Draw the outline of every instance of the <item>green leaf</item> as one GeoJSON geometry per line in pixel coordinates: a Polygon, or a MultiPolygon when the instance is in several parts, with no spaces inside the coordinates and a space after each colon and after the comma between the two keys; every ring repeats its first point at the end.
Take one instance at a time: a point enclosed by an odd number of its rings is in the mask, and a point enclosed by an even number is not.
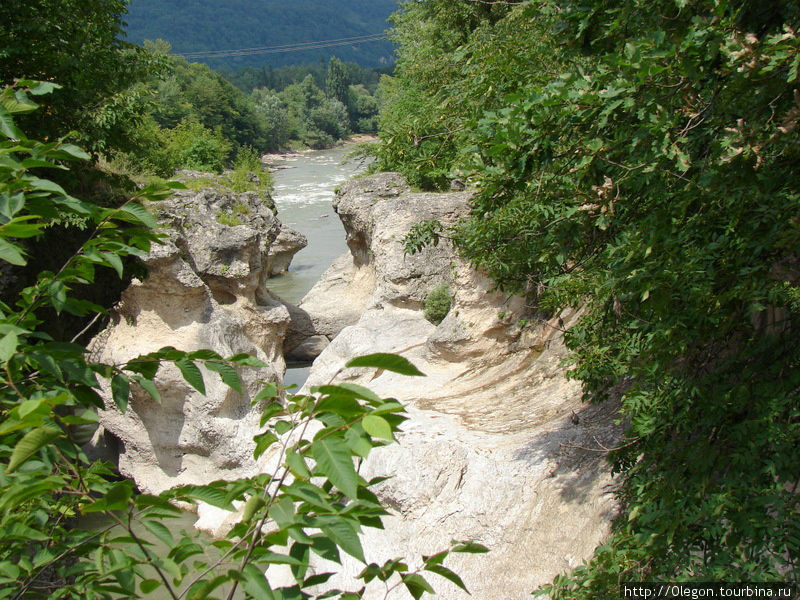
{"type": "Polygon", "coordinates": [[[9,332],[0,339],[0,362],[7,363],[16,352],[19,343],[18,336],[13,332],[9,332]]]}
{"type": "Polygon", "coordinates": [[[343,388],[352,392],[355,396],[365,400],[372,401],[379,404],[383,402],[381,398],[371,390],[365,387],[355,384],[345,382],[338,384],[338,388],[343,388]]]}
{"type": "Polygon", "coordinates": [[[328,534],[335,543],[344,551],[364,563],[366,562],[363,551],[360,539],[356,531],[349,524],[347,520],[339,519],[322,526],[322,531],[328,534]]]}
{"type": "Polygon", "coordinates": [[[470,541],[460,542],[458,541],[452,541],[453,546],[450,552],[467,553],[475,554],[486,553],[490,551],[486,546],[470,541]]]}
{"type": "Polygon", "coordinates": [[[308,480],[311,476],[311,474],[306,463],[302,456],[297,453],[294,449],[290,449],[286,455],[286,465],[295,476],[301,479],[308,480]]]}
{"type": "Polygon", "coordinates": [[[114,485],[107,491],[103,497],[83,508],[82,512],[87,514],[89,513],[113,511],[123,510],[128,507],[128,503],[133,493],[133,483],[129,481],[123,481],[114,485]]]}
{"type": "Polygon", "coordinates": [[[329,395],[335,394],[338,388],[331,386],[324,386],[318,390],[324,394],[330,394],[323,397],[317,404],[317,413],[330,412],[341,416],[347,419],[351,418],[357,415],[363,414],[365,410],[352,395],[329,395]]]}
{"type": "Polygon", "coordinates": [[[284,406],[279,402],[273,402],[266,406],[262,412],[260,422],[260,426],[264,427],[267,422],[273,417],[280,414],[284,411],[284,406]]]}
{"type": "Polygon", "coordinates": [[[123,276],[123,264],[121,259],[119,255],[111,252],[100,252],[100,254],[103,258],[105,263],[112,267],[117,273],[120,278],[124,277],[123,276]]]}
{"type": "Polygon", "coordinates": [[[4,237],[23,238],[29,238],[40,234],[44,224],[40,223],[31,224],[25,222],[32,219],[36,219],[39,217],[34,215],[27,216],[18,218],[4,225],[0,229],[0,236],[4,237]]]}
{"type": "Polygon", "coordinates": [[[2,238],[0,238],[0,259],[17,266],[23,266],[28,263],[23,256],[23,251],[18,245],[13,244],[2,238]]]}
{"type": "Polygon", "coordinates": [[[227,493],[223,490],[209,486],[185,486],[177,490],[195,502],[201,501],[225,510],[234,511],[235,509],[228,498],[227,493]]]}
{"type": "Polygon", "coordinates": [[[175,545],[175,541],[170,530],[162,523],[158,521],[148,520],[143,520],[142,523],[147,530],[164,543],[167,547],[171,547],[175,545]]]}
{"type": "Polygon", "coordinates": [[[117,374],[112,378],[111,385],[113,400],[120,412],[124,413],[128,404],[130,389],[130,382],[128,377],[121,374],[117,374]]]}
{"type": "Polygon", "coordinates": [[[279,421],[274,423],[273,427],[279,435],[283,435],[294,428],[294,426],[291,422],[285,421],[279,421]]]}
{"type": "Polygon", "coordinates": [[[423,556],[423,560],[426,566],[425,565],[426,570],[429,566],[442,564],[443,562],[449,554],[450,550],[446,550],[431,556],[423,556]]]}
{"type": "MultiPolygon", "coordinates": [[[[47,81],[25,81],[24,84],[28,89],[27,91],[32,95],[37,96],[49,94],[56,90],[61,89],[63,86],[47,81]]],[[[23,82],[18,82],[18,85],[22,85],[23,82]]]]}
{"type": "Polygon", "coordinates": [[[52,181],[34,177],[26,178],[27,184],[34,190],[50,192],[59,196],[68,197],[69,196],[62,186],[52,181]]]}
{"type": "Polygon", "coordinates": [[[361,457],[366,458],[374,447],[374,445],[370,437],[366,435],[361,425],[358,423],[350,427],[349,427],[345,434],[345,442],[353,453],[361,457]]]}
{"type": "Polygon", "coordinates": [[[416,600],[420,599],[426,592],[434,595],[435,591],[421,575],[413,573],[401,574],[401,578],[408,591],[413,597],[416,600]]]}
{"type": "Polygon", "coordinates": [[[19,140],[24,139],[24,135],[16,126],[11,115],[5,107],[0,106],[0,132],[6,137],[10,139],[19,140]]]}
{"type": "Polygon", "coordinates": [[[80,148],[72,144],[61,144],[50,154],[55,158],[67,158],[79,160],[90,160],[90,155],[80,148]]]}
{"type": "Polygon", "coordinates": [[[395,354],[381,353],[376,353],[355,358],[346,363],[346,367],[371,367],[385,370],[409,376],[426,376],[418,369],[409,361],[403,357],[395,354]]]}
{"type": "Polygon", "coordinates": [[[222,358],[219,354],[209,349],[203,349],[190,352],[185,357],[190,360],[214,360],[218,361],[222,358]]]}
{"type": "Polygon", "coordinates": [[[160,404],[161,404],[161,396],[159,391],[157,387],[153,381],[144,377],[137,377],[132,378],[137,382],[137,384],[141,387],[151,396],[153,400],[160,404]]]}
{"type": "Polygon", "coordinates": [[[270,382],[265,384],[263,388],[257,393],[253,400],[253,404],[257,403],[261,401],[277,397],[278,396],[277,385],[275,382],[270,382]]]}
{"type": "Polygon", "coordinates": [[[321,490],[317,487],[306,483],[296,481],[285,489],[286,495],[296,500],[306,502],[316,507],[326,513],[337,512],[328,500],[328,496],[321,490]]]}
{"type": "Polygon", "coordinates": [[[56,427],[45,426],[30,431],[17,442],[11,455],[6,470],[7,474],[13,472],[29,459],[35,453],[58,438],[62,435],[62,431],[56,427]]]}
{"type": "Polygon", "coordinates": [[[332,438],[314,440],[311,446],[311,452],[320,470],[337,488],[351,498],[356,499],[357,495],[357,476],[349,450],[340,439],[332,438]]]}
{"type": "Polygon", "coordinates": [[[201,580],[192,585],[190,588],[188,596],[188,600],[202,600],[209,597],[209,594],[221,586],[229,582],[230,578],[226,575],[218,575],[209,580],[201,580]]]}
{"type": "Polygon", "coordinates": [[[153,579],[143,580],[140,584],[140,591],[144,594],[149,594],[157,589],[163,585],[161,581],[153,579]]]}
{"type": "Polygon", "coordinates": [[[65,308],[67,301],[67,289],[64,282],[57,280],[52,282],[49,286],[50,302],[58,314],[65,308]]]}
{"type": "Polygon", "coordinates": [[[235,363],[242,366],[246,366],[259,368],[263,368],[268,366],[266,363],[255,357],[245,353],[241,353],[233,356],[227,359],[228,363],[229,362],[235,363]]]}
{"type": "Polygon", "coordinates": [[[256,445],[253,455],[256,460],[271,446],[278,441],[277,436],[271,432],[266,432],[253,437],[256,445]]]}
{"type": "Polygon", "coordinates": [[[244,579],[243,587],[245,592],[257,600],[279,600],[275,596],[263,572],[253,564],[247,564],[242,571],[242,575],[244,579]]]}
{"type": "Polygon", "coordinates": [[[120,208],[116,216],[117,219],[141,224],[150,229],[155,229],[158,227],[158,223],[151,213],[140,204],[132,203],[128,203],[120,208]]]}
{"type": "Polygon", "coordinates": [[[241,380],[235,369],[229,364],[222,362],[212,361],[210,360],[205,363],[206,368],[219,374],[223,382],[231,388],[240,394],[244,393],[243,392],[241,380]]]}
{"type": "Polygon", "coordinates": [[[433,565],[425,566],[425,570],[436,574],[447,579],[468,593],[469,592],[463,581],[456,573],[440,564],[433,565]]]}
{"type": "Polygon", "coordinates": [[[269,516],[282,528],[287,528],[295,522],[294,502],[289,497],[283,497],[269,507],[269,516]]]}
{"type": "Polygon", "coordinates": [[[362,421],[362,425],[365,431],[371,436],[389,440],[393,440],[394,438],[391,426],[389,424],[386,420],[379,416],[371,415],[366,415],[362,421]]]}
{"type": "Polygon", "coordinates": [[[203,378],[202,373],[195,363],[187,359],[176,360],[174,364],[177,366],[184,378],[191,386],[202,394],[206,394],[206,391],[203,378]]]}

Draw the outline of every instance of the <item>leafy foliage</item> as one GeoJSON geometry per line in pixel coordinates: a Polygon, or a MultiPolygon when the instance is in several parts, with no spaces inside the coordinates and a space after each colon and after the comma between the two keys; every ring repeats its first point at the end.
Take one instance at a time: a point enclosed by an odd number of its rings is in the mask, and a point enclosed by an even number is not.
{"type": "MultiPolygon", "coordinates": [[[[53,90],[53,84],[24,81],[0,94],[0,261],[25,265],[27,252],[19,241],[37,236],[56,214],[68,214],[86,224],[86,240],[58,272],[40,272],[35,284],[24,290],[15,306],[0,305],[0,598],[87,598],[138,597],[164,587],[171,598],[204,599],[222,591],[230,600],[240,588],[248,599],[361,598],[363,590],[339,591],[325,585],[333,574],[308,574],[311,554],[339,563],[343,552],[367,563],[358,535],[363,527],[379,527],[386,512],[370,487],[379,482],[363,480],[355,466],[375,447],[390,443],[404,419],[402,404],[352,384],[322,386],[303,396],[287,396],[270,383],[253,400],[262,410],[262,432],[256,436],[255,458],[269,455],[275,470],[250,479],[176,488],[158,496],[137,493],[132,481],[121,480],[109,463],[89,462],[76,438],[76,427],[97,423],[97,409],[105,407],[100,381],[104,381],[118,410],[125,412],[132,387],[141,387],[158,403],[161,395],[153,380],[163,362],[173,363],[193,389],[205,393],[204,367],[237,392],[243,388],[236,368],[265,366],[247,354],[224,358],[209,350],[183,352],[169,346],[119,365],[94,362],[85,348],[73,342],[57,342],[39,329],[38,311],[45,308],[86,317],[103,313],[103,308],[75,298],[74,289],[92,284],[99,266],[122,273],[121,257],[143,255],[158,239],[155,220],[137,200],[161,200],[173,191],[168,187],[148,187],[118,208],[104,208],[79,200],[39,174],[88,157],[81,149],[62,141],[44,143],[26,139],[12,118],[37,108],[31,98],[53,90]],[[239,521],[211,555],[186,533],[175,534],[164,523],[181,514],[175,503],[202,503],[239,512],[239,521]],[[296,582],[289,587],[273,587],[263,573],[274,565],[288,565],[296,582]],[[77,527],[80,516],[102,514],[112,524],[96,532],[77,527]],[[143,529],[168,548],[160,554],[142,534],[143,529]]],[[[449,552],[486,552],[483,546],[455,541],[449,550],[424,558],[420,569],[411,569],[401,560],[367,564],[357,578],[366,585],[375,580],[390,590],[403,585],[415,599],[434,590],[421,573],[434,573],[463,588],[460,578],[441,563],[449,552]]],[[[373,355],[353,360],[351,365],[420,375],[406,359],[390,355],[373,355]]]]}
{"type": "Polygon", "coordinates": [[[380,144],[377,150],[378,167],[382,170],[396,170],[404,174],[411,184],[423,188],[446,189],[457,171],[467,167],[471,146],[470,134],[483,111],[501,104],[505,96],[530,77],[544,77],[554,66],[551,53],[543,54],[541,44],[530,44],[531,38],[539,38],[545,44],[550,36],[531,18],[537,8],[530,6],[521,11],[512,10],[517,2],[475,2],[471,0],[428,0],[404,3],[392,19],[395,26],[390,35],[398,46],[398,59],[394,77],[385,76],[381,81],[380,144]]]}
{"type": "Polygon", "coordinates": [[[582,304],[587,312],[565,338],[572,353],[572,375],[583,383],[587,401],[619,400],[628,426],[625,442],[609,456],[622,481],[618,495],[624,509],[612,536],[589,563],[542,590],[553,598],[617,598],[620,581],[685,579],[742,581],[796,579],[799,551],[797,490],[800,441],[799,265],[796,248],[800,247],[797,130],[799,119],[800,12],[794,2],[703,1],[595,2],[544,2],[509,8],[503,19],[470,31],[460,27],[433,35],[445,21],[425,13],[439,6],[434,1],[415,3],[405,9],[422,18],[411,24],[401,15],[397,36],[403,43],[398,79],[389,82],[389,106],[400,112],[383,118],[387,141],[380,157],[383,165],[421,171],[419,182],[437,185],[445,167],[466,166],[469,156],[480,185],[470,218],[452,233],[462,252],[507,290],[526,293],[547,309],[582,304]],[[468,97],[455,122],[433,121],[448,116],[434,110],[440,97],[451,94],[460,76],[465,87],[503,90],[507,96],[468,97]],[[455,40],[455,73],[444,75],[440,86],[423,75],[436,69],[440,54],[420,51],[443,43],[438,39],[455,40]],[[435,123],[440,131],[466,127],[460,142],[430,141],[435,123]],[[511,70],[521,44],[534,69],[511,70]],[[511,23],[520,25],[516,40],[505,35],[511,23]],[[494,48],[491,60],[480,49],[494,48]]]}
{"type": "Polygon", "coordinates": [[[29,118],[23,116],[20,121],[26,131],[36,139],[55,139],[76,130],[78,136],[77,141],[94,153],[128,148],[127,133],[138,123],[148,104],[149,96],[140,83],[160,73],[164,66],[156,57],[135,46],[121,41],[125,0],[106,0],[88,3],[80,0],[33,0],[24,2],[4,2],[0,7],[0,39],[4,40],[0,55],[0,85],[11,85],[17,77],[57,82],[61,87],[47,98],[47,117],[29,118]]]}
{"type": "Polygon", "coordinates": [[[425,318],[433,324],[438,325],[442,322],[449,312],[452,303],[450,286],[446,282],[442,282],[431,289],[425,298],[423,305],[425,318]]]}

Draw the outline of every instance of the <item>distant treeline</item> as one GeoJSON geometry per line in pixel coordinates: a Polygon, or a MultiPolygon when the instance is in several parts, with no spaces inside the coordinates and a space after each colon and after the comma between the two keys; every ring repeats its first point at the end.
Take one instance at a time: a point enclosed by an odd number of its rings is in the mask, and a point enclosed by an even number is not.
{"type": "Polygon", "coordinates": [[[374,133],[377,129],[378,101],[375,95],[379,73],[332,58],[328,63],[260,70],[252,69],[225,74],[229,79],[201,63],[191,63],[172,53],[169,43],[159,40],[145,43],[146,50],[164,67],[142,83],[149,100],[147,110],[129,136],[133,147],[110,154],[113,163],[127,172],[168,176],[180,168],[219,171],[232,164],[241,151],[263,153],[282,149],[306,147],[326,148],[353,133],[374,133]]]}
{"type": "MultiPolygon", "coordinates": [[[[315,84],[319,87],[324,87],[328,69],[328,62],[323,58],[316,62],[290,65],[278,67],[265,64],[259,67],[247,67],[237,70],[223,68],[217,69],[225,78],[243,91],[248,92],[258,88],[268,88],[280,92],[290,85],[301,81],[311,74],[315,84]]],[[[391,75],[394,70],[394,64],[377,68],[368,68],[353,62],[344,62],[343,66],[348,80],[352,85],[362,85],[374,95],[382,74],[391,75]]]]}

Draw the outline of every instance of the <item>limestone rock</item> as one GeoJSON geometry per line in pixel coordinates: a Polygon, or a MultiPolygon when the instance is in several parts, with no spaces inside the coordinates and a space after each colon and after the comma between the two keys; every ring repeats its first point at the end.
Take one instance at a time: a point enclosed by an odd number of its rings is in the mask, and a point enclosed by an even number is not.
{"type": "Polygon", "coordinates": [[[284,225],[283,224],[277,237],[272,244],[269,251],[266,268],[269,275],[272,276],[288,271],[290,265],[294,255],[308,245],[308,241],[304,235],[284,225]]]}
{"type": "MultiPolygon", "coordinates": [[[[397,445],[375,451],[361,467],[363,476],[391,476],[375,490],[393,513],[384,531],[365,530],[363,542],[368,561],[380,563],[397,555],[418,560],[447,546],[452,539],[471,539],[491,547],[488,555],[458,555],[448,560],[477,598],[522,599],[559,573],[586,560],[608,533],[615,506],[608,489],[613,482],[603,458],[603,448],[612,447],[619,434],[612,407],[584,407],[578,384],[565,379],[561,362],[565,356],[560,323],[570,324],[578,315],[571,309],[556,315],[540,315],[521,298],[494,293],[491,282],[460,259],[446,240],[414,256],[403,255],[402,239],[414,222],[434,218],[450,225],[466,213],[470,191],[439,194],[412,193],[398,174],[381,174],[344,185],[335,204],[347,232],[350,257],[340,259],[301,303],[308,333],[331,332],[329,307],[338,307],[337,327],[346,324],[315,361],[306,386],[325,384],[352,357],[373,352],[394,352],[411,359],[428,377],[412,378],[364,369],[346,371],[338,378],[366,385],[379,394],[403,400],[411,414],[397,445]],[[437,327],[424,319],[422,308],[426,294],[439,282],[448,282],[454,299],[448,316],[437,327]],[[353,317],[356,307],[364,307],[359,317],[353,317]]],[[[434,585],[442,599],[465,600],[469,597],[452,584],[438,578],[434,585]]],[[[335,584],[343,587],[362,567],[351,561],[335,584]]],[[[381,590],[374,590],[365,597],[383,598],[381,590]]]]}
{"type": "Polygon", "coordinates": [[[109,401],[101,415],[101,426],[120,440],[119,471],[133,478],[142,490],[157,492],[178,484],[205,482],[254,474],[259,470],[252,457],[253,435],[259,431],[259,409],[249,405],[262,380],[277,380],[284,371],[283,339],[290,320],[287,308],[265,290],[263,283],[269,274],[270,251],[282,228],[270,206],[256,193],[232,194],[210,189],[195,193],[185,191],[150,207],[159,217],[169,238],[154,247],[143,260],[149,272],[144,281],[135,280],[123,294],[114,314],[115,322],[93,341],[91,349],[100,360],[118,364],[169,345],[187,351],[209,348],[224,356],[248,352],[270,365],[266,368],[241,370],[245,393],[240,395],[221,383],[218,375],[204,371],[207,394],[202,396],[186,383],[175,365],[163,364],[155,379],[163,400],[159,405],[143,390],[133,386],[130,404],[124,415],[109,401]],[[236,225],[221,224],[219,215],[229,215],[236,225]]]}
{"type": "Polygon", "coordinates": [[[288,353],[307,337],[321,334],[331,340],[346,327],[355,324],[366,309],[387,304],[419,309],[429,291],[439,282],[450,280],[453,261],[452,249],[442,246],[430,249],[421,255],[405,256],[401,240],[416,221],[436,218],[449,225],[466,212],[469,193],[446,194],[424,193],[413,194],[403,176],[395,173],[382,173],[369,177],[352,180],[341,187],[334,202],[334,207],[344,225],[349,252],[338,258],[298,305],[302,312],[292,313],[292,322],[287,340],[288,353]]]}

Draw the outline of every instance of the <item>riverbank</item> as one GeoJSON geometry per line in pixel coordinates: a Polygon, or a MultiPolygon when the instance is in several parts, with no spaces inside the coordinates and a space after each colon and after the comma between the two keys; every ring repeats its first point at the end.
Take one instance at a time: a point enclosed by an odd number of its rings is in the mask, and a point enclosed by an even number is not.
{"type": "Polygon", "coordinates": [[[273,171],[286,169],[292,167],[283,165],[282,164],[285,160],[298,159],[306,155],[316,153],[322,153],[344,147],[349,147],[377,141],[379,139],[376,135],[368,134],[352,134],[348,138],[338,141],[333,147],[324,149],[316,149],[308,148],[300,150],[285,150],[273,153],[269,153],[261,155],[261,161],[273,171]]]}

